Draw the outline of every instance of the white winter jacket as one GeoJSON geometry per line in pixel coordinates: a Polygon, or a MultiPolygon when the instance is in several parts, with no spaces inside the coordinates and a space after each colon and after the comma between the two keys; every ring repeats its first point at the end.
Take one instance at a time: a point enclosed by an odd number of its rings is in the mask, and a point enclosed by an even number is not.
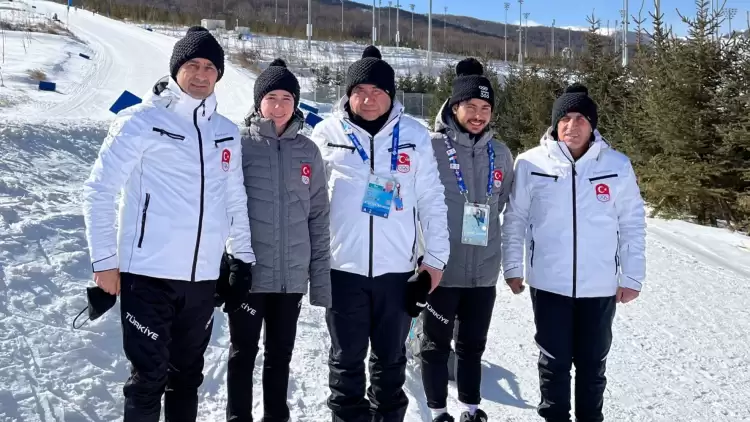
{"type": "Polygon", "coordinates": [[[523,277],[525,264],[525,278],[531,287],[571,297],[603,297],[615,295],[618,285],[640,291],[645,277],[645,214],[644,205],[630,161],[626,156],[614,150],[595,132],[596,138],[587,152],[575,163],[567,147],[553,139],[548,129],[539,146],[518,156],[515,165],[515,180],[502,229],[504,278],[523,277]]]}
{"type": "Polygon", "coordinates": [[[312,138],[321,150],[328,174],[328,186],[330,198],[331,261],[331,268],[366,276],[375,277],[388,273],[403,273],[415,270],[418,255],[418,229],[422,229],[425,245],[424,264],[443,270],[448,260],[450,251],[447,224],[447,208],[429,133],[426,127],[403,113],[403,106],[396,100],[387,123],[374,138],[374,145],[369,134],[351,122],[344,107],[349,99],[345,96],[334,107],[333,115],[318,124],[313,131],[312,138]],[[390,175],[391,161],[392,133],[397,121],[399,125],[399,169],[392,176],[401,186],[404,210],[398,211],[393,204],[388,218],[372,217],[361,209],[371,167],[363,161],[342,126],[342,120],[350,126],[370,158],[376,175],[390,175]]]}
{"type": "Polygon", "coordinates": [[[111,126],[88,179],[84,184],[83,211],[93,271],[112,269],[165,279],[194,281],[215,280],[219,275],[220,260],[225,247],[243,262],[254,262],[243,179],[240,136],[236,125],[216,112],[217,102],[214,94],[202,101],[191,98],[171,79],[162,79],[144,99],[143,103],[120,112],[111,126]],[[121,190],[118,229],[115,229],[115,197],[121,190]]]}

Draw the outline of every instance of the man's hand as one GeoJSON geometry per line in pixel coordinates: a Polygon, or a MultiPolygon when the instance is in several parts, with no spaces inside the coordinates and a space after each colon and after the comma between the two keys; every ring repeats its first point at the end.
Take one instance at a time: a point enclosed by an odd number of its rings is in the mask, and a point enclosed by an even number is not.
{"type": "Polygon", "coordinates": [[[427,271],[431,278],[431,284],[430,293],[435,290],[438,286],[442,278],[443,271],[434,268],[424,264],[421,264],[418,271],[427,271]]]}
{"type": "Polygon", "coordinates": [[[521,293],[525,290],[525,286],[523,283],[524,279],[520,277],[518,277],[514,278],[506,279],[506,282],[511,289],[513,293],[517,295],[521,293]]]}
{"type": "Polygon", "coordinates": [[[629,288],[619,287],[616,294],[616,302],[624,304],[636,299],[639,296],[640,292],[629,288]]]}
{"type": "Polygon", "coordinates": [[[120,276],[119,269],[115,268],[115,269],[108,270],[94,273],[94,280],[99,287],[106,292],[112,295],[120,295],[120,276]]]}

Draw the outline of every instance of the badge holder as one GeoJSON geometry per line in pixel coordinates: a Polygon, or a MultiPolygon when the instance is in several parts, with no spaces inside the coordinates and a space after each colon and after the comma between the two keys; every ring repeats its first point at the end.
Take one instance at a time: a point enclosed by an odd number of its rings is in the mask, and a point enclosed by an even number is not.
{"type": "Polygon", "coordinates": [[[490,214],[490,209],[489,205],[483,204],[478,204],[464,203],[462,230],[462,244],[481,246],[487,246],[488,242],[488,233],[490,214]]]}
{"type": "Polygon", "coordinates": [[[362,205],[362,211],[368,214],[384,218],[388,218],[397,184],[394,179],[370,174],[368,181],[368,185],[365,194],[362,205]]]}

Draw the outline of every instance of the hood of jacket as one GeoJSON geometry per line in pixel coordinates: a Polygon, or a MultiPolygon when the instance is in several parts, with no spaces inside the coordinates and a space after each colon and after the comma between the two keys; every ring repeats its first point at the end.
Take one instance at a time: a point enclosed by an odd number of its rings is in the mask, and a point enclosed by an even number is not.
{"type": "Polygon", "coordinates": [[[170,110],[184,117],[192,119],[194,115],[200,120],[210,120],[216,111],[218,106],[215,92],[205,99],[196,99],[185,93],[173,78],[166,76],[156,82],[152,88],[144,97],[143,102],[161,106],[170,110]]]}
{"type": "Polygon", "coordinates": [[[606,149],[610,149],[609,143],[605,140],[596,128],[593,132],[593,139],[590,143],[588,151],[581,157],[577,161],[573,159],[571,154],[564,142],[556,140],[552,134],[553,127],[549,127],[540,139],[540,144],[547,152],[549,156],[557,161],[567,164],[575,162],[580,163],[593,159],[599,159],[601,155],[606,149]]]}
{"type": "Polygon", "coordinates": [[[435,119],[434,126],[434,131],[440,133],[445,133],[453,141],[465,146],[471,147],[475,146],[484,147],[494,137],[495,132],[489,125],[480,136],[476,144],[470,134],[459,126],[454,117],[450,107],[448,106],[449,100],[446,100],[441,107],[435,119]]]}
{"type": "Polygon", "coordinates": [[[253,111],[246,117],[244,122],[246,126],[247,132],[251,135],[256,135],[268,138],[279,139],[295,139],[304,126],[304,116],[298,108],[292,115],[285,129],[281,135],[277,135],[275,124],[272,120],[261,116],[259,111],[253,111]]]}
{"type": "MultiPolygon", "coordinates": [[[[356,126],[364,132],[366,132],[364,129],[360,128],[354,123],[353,123],[349,117],[346,107],[349,101],[349,96],[343,96],[333,105],[332,112],[333,116],[343,120],[352,125],[356,126]]],[[[380,130],[381,132],[388,128],[403,115],[404,108],[401,102],[394,98],[389,117],[384,125],[380,130]]]]}

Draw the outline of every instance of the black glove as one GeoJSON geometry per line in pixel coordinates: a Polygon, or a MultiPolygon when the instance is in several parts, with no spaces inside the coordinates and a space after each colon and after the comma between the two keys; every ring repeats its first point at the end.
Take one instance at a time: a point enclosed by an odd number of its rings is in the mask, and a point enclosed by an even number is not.
{"type": "Polygon", "coordinates": [[[413,318],[419,317],[420,312],[427,306],[427,300],[431,286],[431,277],[427,271],[421,271],[410,278],[407,283],[406,300],[406,309],[408,314],[413,318]]]}
{"type": "Polygon", "coordinates": [[[215,307],[220,307],[224,304],[226,300],[231,294],[229,282],[230,273],[229,264],[229,260],[234,258],[231,255],[224,253],[221,260],[220,267],[220,274],[216,286],[216,291],[214,295],[215,299],[215,307]]]}
{"type": "Polygon", "coordinates": [[[238,259],[232,257],[228,259],[229,274],[228,281],[228,295],[225,297],[226,305],[224,309],[225,312],[230,312],[237,309],[246,299],[252,287],[252,264],[246,263],[238,259]]]}

